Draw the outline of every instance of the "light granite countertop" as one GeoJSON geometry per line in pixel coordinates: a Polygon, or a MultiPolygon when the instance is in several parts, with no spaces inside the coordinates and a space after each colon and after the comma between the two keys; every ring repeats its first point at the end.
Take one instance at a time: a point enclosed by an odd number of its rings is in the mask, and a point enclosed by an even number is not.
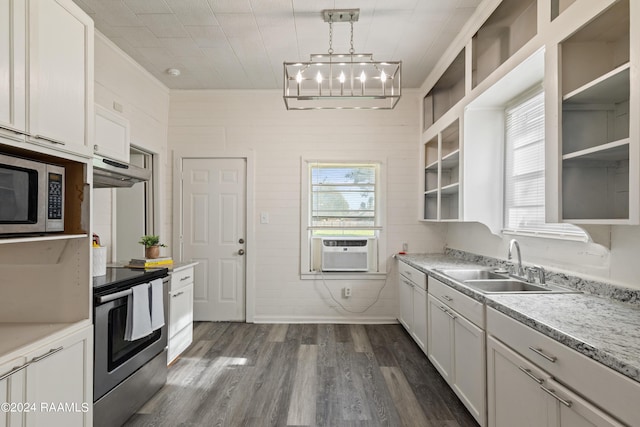
{"type": "Polygon", "coordinates": [[[482,257],[436,254],[397,254],[397,258],[473,298],[503,313],[545,335],[634,380],[640,382],[640,306],[591,294],[579,293],[557,294],[483,294],[450,279],[433,269],[476,267],[480,266],[501,267],[505,264],[497,259],[495,263],[482,257]]]}

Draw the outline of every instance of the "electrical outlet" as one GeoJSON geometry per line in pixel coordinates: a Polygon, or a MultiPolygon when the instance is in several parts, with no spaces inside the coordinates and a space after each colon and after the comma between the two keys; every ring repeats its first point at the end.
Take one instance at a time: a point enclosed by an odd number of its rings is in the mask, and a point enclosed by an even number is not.
{"type": "Polygon", "coordinates": [[[343,289],[344,297],[347,298],[351,297],[352,291],[350,287],[346,287],[344,288],[343,289]]]}
{"type": "Polygon", "coordinates": [[[402,243],[402,251],[404,252],[408,252],[408,243],[404,242],[406,243],[402,243]]]}

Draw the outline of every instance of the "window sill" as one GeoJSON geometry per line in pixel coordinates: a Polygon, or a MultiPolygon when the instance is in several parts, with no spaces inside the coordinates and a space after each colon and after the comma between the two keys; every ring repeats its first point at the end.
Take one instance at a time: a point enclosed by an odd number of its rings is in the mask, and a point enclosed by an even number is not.
{"type": "Polygon", "coordinates": [[[372,272],[310,272],[301,274],[301,280],[386,280],[387,275],[386,273],[372,272]]]}

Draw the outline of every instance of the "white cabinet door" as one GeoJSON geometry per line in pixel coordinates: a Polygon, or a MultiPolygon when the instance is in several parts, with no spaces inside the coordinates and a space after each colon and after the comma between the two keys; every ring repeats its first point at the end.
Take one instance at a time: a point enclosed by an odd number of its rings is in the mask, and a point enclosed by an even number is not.
{"type": "Polygon", "coordinates": [[[169,330],[169,337],[174,336],[179,331],[186,327],[192,326],[193,318],[193,283],[192,283],[176,291],[170,292],[169,296],[170,300],[169,315],[170,319],[169,330]]]}
{"type": "Polygon", "coordinates": [[[399,321],[410,334],[413,327],[413,284],[401,275],[399,275],[399,321]]]}
{"type": "Polygon", "coordinates": [[[26,130],[25,111],[26,46],[25,13],[25,2],[21,0],[0,0],[0,136],[13,140],[24,141],[24,134],[26,130]]]}
{"type": "Polygon", "coordinates": [[[24,366],[27,361],[23,358],[19,358],[11,361],[0,366],[0,404],[10,405],[0,411],[0,427],[18,427],[22,426],[22,415],[24,412],[19,405],[23,405],[26,401],[24,395],[24,388],[25,370],[20,368],[24,366]]]}
{"type": "Polygon", "coordinates": [[[487,342],[487,379],[488,423],[489,427],[542,427],[547,425],[547,407],[546,398],[540,387],[549,378],[547,374],[489,335],[487,342]]]}
{"type": "Polygon", "coordinates": [[[129,121],[125,118],[97,104],[95,106],[95,128],[94,151],[109,158],[129,163],[130,159],[130,126],[129,121]]]}
{"type": "Polygon", "coordinates": [[[93,390],[93,370],[92,366],[93,354],[92,325],[65,337],[29,354],[27,358],[30,363],[26,370],[26,401],[40,405],[37,411],[26,413],[26,423],[27,427],[48,426],[55,427],[92,426],[93,390]]]}
{"type": "Polygon", "coordinates": [[[431,295],[428,295],[428,343],[427,347],[428,351],[428,357],[446,381],[451,384],[452,379],[453,357],[453,319],[447,314],[445,305],[431,295]]]}
{"type": "Polygon", "coordinates": [[[549,421],[548,426],[553,427],[622,427],[623,425],[608,415],[603,412],[592,404],[561,385],[552,379],[548,379],[540,388],[547,394],[549,421]]]}
{"type": "Polygon", "coordinates": [[[90,157],[93,122],[93,21],[71,0],[28,0],[29,36],[29,106],[29,130],[31,142],[90,157]]]}
{"type": "Polygon", "coordinates": [[[418,286],[413,286],[413,328],[412,335],[417,344],[418,344],[425,353],[427,352],[427,338],[428,334],[427,327],[427,292],[418,286]]]}
{"type": "Polygon", "coordinates": [[[451,312],[455,317],[453,325],[454,373],[452,386],[454,390],[471,413],[481,425],[485,425],[486,412],[485,347],[485,332],[452,310],[451,312]]]}

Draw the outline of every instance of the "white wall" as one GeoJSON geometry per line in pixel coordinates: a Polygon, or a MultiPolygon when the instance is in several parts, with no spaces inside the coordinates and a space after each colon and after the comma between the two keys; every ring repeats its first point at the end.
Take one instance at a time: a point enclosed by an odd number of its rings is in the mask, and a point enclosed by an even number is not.
{"type": "MultiPolygon", "coordinates": [[[[95,102],[108,109],[127,118],[131,126],[131,143],[159,155],[159,187],[160,191],[158,199],[160,210],[157,214],[160,223],[156,225],[156,231],[165,243],[170,244],[171,228],[169,212],[171,208],[170,201],[170,182],[165,179],[168,166],[167,145],[167,134],[169,103],[169,92],[167,88],[100,33],[96,32],[95,43],[95,102]],[[113,110],[114,101],[123,106],[123,113],[113,110]]],[[[109,254],[108,259],[112,260],[111,254],[113,230],[112,205],[112,189],[95,189],[93,195],[94,213],[93,220],[94,232],[100,235],[102,244],[107,246],[109,254]]],[[[139,236],[131,236],[137,241],[139,236]]]]}
{"type": "MultiPolygon", "coordinates": [[[[384,158],[387,165],[387,257],[400,250],[403,242],[408,242],[411,252],[440,252],[443,246],[445,226],[418,223],[419,208],[418,204],[419,160],[417,156],[419,101],[415,92],[405,93],[394,111],[286,111],[280,91],[172,91],[169,124],[169,148],[178,152],[198,150],[201,154],[251,151],[255,159],[255,217],[247,219],[254,224],[256,253],[255,284],[248,283],[255,291],[255,317],[255,321],[350,321],[382,321],[396,319],[396,284],[392,273],[377,305],[360,315],[352,314],[334,306],[322,281],[300,280],[300,227],[301,157],[332,160],[339,160],[345,156],[364,159],[384,158]],[[270,214],[270,224],[260,224],[258,216],[263,211],[270,214]]],[[[340,299],[340,290],[345,282],[329,280],[327,284],[336,298],[352,309],[359,310],[372,302],[383,281],[352,281],[353,297],[348,300],[340,299]]]]}

